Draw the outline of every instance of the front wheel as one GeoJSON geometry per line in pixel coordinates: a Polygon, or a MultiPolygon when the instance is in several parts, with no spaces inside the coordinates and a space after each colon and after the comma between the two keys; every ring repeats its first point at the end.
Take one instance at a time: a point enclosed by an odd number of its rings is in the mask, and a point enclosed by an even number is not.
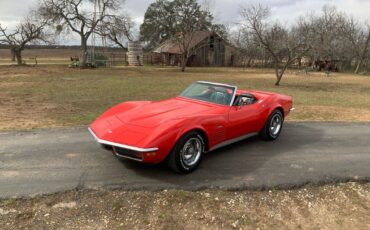
{"type": "Polygon", "coordinates": [[[272,141],[277,139],[279,136],[281,132],[283,125],[284,118],[283,117],[282,113],[278,108],[271,113],[264,126],[260,134],[263,139],[268,141],[272,141]]]}
{"type": "Polygon", "coordinates": [[[176,172],[186,174],[184,173],[189,173],[195,170],[199,165],[201,161],[205,148],[203,137],[199,133],[195,132],[189,132],[181,137],[173,149],[168,159],[168,164],[172,170],[176,172]]]}

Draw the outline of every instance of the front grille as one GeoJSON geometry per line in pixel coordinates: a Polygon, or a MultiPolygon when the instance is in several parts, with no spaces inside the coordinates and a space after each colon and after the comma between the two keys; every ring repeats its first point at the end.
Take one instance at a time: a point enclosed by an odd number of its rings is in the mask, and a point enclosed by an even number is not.
{"type": "Polygon", "coordinates": [[[113,147],[114,152],[117,156],[131,159],[141,161],[143,160],[143,153],[127,149],[118,147],[113,147]]]}

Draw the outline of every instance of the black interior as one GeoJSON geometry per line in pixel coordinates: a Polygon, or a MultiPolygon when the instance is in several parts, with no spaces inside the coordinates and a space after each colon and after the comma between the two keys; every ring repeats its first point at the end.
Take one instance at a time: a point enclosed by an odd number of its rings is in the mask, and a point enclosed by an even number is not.
{"type": "Polygon", "coordinates": [[[239,106],[243,105],[254,104],[257,100],[257,99],[253,94],[243,93],[245,94],[238,95],[235,99],[233,105],[234,106],[239,106]],[[239,99],[243,98],[247,99],[243,102],[239,99]]]}

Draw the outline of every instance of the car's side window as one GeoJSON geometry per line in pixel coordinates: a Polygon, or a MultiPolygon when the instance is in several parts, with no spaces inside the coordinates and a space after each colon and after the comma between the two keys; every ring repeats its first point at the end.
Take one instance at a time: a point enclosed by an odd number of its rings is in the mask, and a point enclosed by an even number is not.
{"type": "Polygon", "coordinates": [[[234,106],[243,106],[247,105],[254,104],[257,100],[255,96],[250,94],[244,94],[246,95],[242,94],[244,95],[240,95],[235,99],[234,106]]]}

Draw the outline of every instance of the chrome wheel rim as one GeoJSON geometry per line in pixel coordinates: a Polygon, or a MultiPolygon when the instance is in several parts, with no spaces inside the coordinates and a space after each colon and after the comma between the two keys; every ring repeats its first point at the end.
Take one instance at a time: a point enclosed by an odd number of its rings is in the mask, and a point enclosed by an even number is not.
{"type": "Polygon", "coordinates": [[[272,118],[270,124],[270,132],[271,136],[277,136],[279,133],[281,129],[282,125],[282,116],[281,118],[280,114],[275,114],[272,118]]]}
{"type": "Polygon", "coordinates": [[[203,150],[203,146],[201,141],[199,138],[193,137],[186,141],[186,142],[183,146],[182,150],[181,151],[181,159],[184,165],[187,166],[192,166],[196,164],[200,158],[201,155],[203,150]]]}

